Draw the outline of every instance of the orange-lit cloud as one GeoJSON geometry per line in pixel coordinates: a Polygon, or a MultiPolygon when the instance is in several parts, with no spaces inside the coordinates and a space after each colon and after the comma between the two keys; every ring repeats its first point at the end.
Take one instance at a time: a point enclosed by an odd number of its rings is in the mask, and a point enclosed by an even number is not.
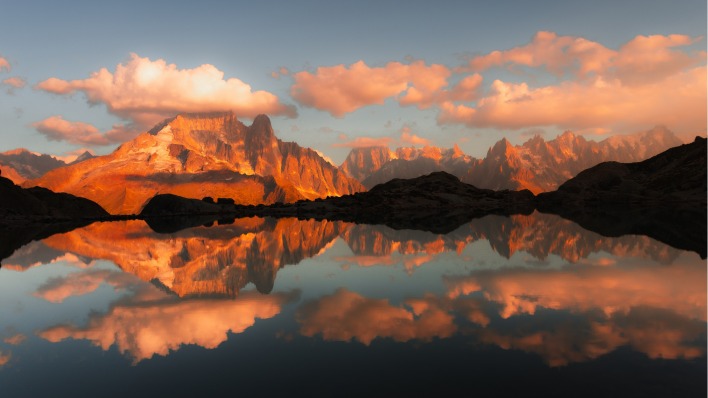
{"type": "Polygon", "coordinates": [[[135,283],[138,279],[134,276],[128,273],[96,269],[73,273],[63,277],[52,278],[38,288],[34,295],[54,303],[62,303],[67,297],[78,296],[88,294],[94,291],[103,283],[109,284],[116,289],[123,289],[135,283]]]}
{"type": "Polygon", "coordinates": [[[390,338],[395,341],[404,342],[414,339],[429,340],[435,337],[450,337],[456,330],[452,316],[432,300],[419,299],[407,301],[408,308],[391,305],[386,299],[370,299],[342,288],[333,294],[305,304],[298,310],[296,317],[301,326],[300,330],[303,335],[311,337],[320,334],[324,340],[343,341],[357,340],[368,346],[375,338],[390,338]]]}
{"type": "Polygon", "coordinates": [[[471,59],[467,68],[460,69],[482,72],[491,67],[506,67],[513,70],[518,66],[544,69],[558,78],[556,83],[535,87],[524,82],[516,83],[495,80],[487,93],[473,104],[450,101],[441,103],[438,124],[458,123],[472,127],[521,128],[540,126],[554,126],[564,129],[601,129],[606,132],[608,128],[637,129],[662,123],[680,131],[704,131],[706,127],[706,51],[689,51],[682,48],[694,43],[697,39],[682,35],[637,36],[616,50],[607,48],[600,44],[580,37],[560,36],[552,32],[538,32],[528,45],[502,51],[496,51],[471,59]]]}
{"type": "Polygon", "coordinates": [[[5,58],[1,56],[0,57],[0,72],[4,72],[2,71],[8,72],[11,70],[11,66],[8,60],[5,58]]]}
{"type": "Polygon", "coordinates": [[[35,129],[52,141],[65,141],[73,144],[80,145],[99,146],[122,142],[134,138],[138,131],[132,131],[123,125],[114,125],[112,130],[102,132],[92,124],[65,120],[61,115],[55,115],[38,122],[32,124],[35,129]]]}
{"type": "Polygon", "coordinates": [[[432,142],[429,140],[412,133],[412,129],[408,125],[404,125],[404,126],[401,130],[400,143],[404,145],[421,145],[423,146],[428,145],[432,145],[432,142]]]}
{"type": "Polygon", "coordinates": [[[181,112],[201,112],[231,110],[238,116],[252,118],[259,114],[296,116],[295,107],[283,105],[274,94],[264,91],[253,91],[251,86],[236,78],[224,79],[224,73],[208,63],[192,69],[180,69],[174,64],[168,64],[164,59],[152,60],[131,53],[130,59],[124,64],[117,65],[113,73],[105,68],[93,73],[88,79],[68,81],[53,77],[39,83],[36,87],[47,92],[62,95],[67,95],[77,92],[83,92],[90,104],[105,104],[110,112],[141,127],[148,127],[166,118],[181,112]]]}
{"type": "Polygon", "coordinates": [[[25,87],[26,83],[25,79],[17,76],[13,76],[5,79],[2,81],[2,85],[6,86],[6,92],[9,94],[14,94],[15,89],[20,89],[25,87]]]}
{"type": "Polygon", "coordinates": [[[8,363],[12,357],[12,355],[10,352],[6,353],[2,352],[4,351],[0,351],[0,367],[2,367],[8,363]]]}
{"type": "Polygon", "coordinates": [[[566,81],[559,84],[533,88],[525,83],[506,83],[500,80],[494,81],[488,95],[478,101],[476,107],[446,103],[438,116],[438,123],[459,123],[474,127],[495,127],[516,129],[537,126],[556,126],[563,129],[582,129],[606,126],[632,126],[626,128],[638,128],[649,125],[664,124],[678,130],[701,131],[705,129],[706,111],[706,66],[701,66],[678,73],[659,81],[638,85],[624,85],[617,79],[608,81],[598,76],[589,82],[566,81]]]}
{"type": "Polygon", "coordinates": [[[85,327],[77,327],[69,325],[61,325],[49,328],[39,333],[40,337],[52,342],[58,342],[69,338],[88,340],[106,351],[115,344],[121,353],[128,354],[137,362],[158,355],[164,356],[186,344],[194,344],[209,349],[213,349],[226,340],[229,332],[240,333],[254,324],[256,320],[272,318],[280,312],[282,305],[295,299],[298,295],[278,293],[265,296],[255,292],[247,292],[233,300],[177,300],[170,298],[152,301],[132,300],[117,303],[105,314],[93,314],[85,327]]]}
{"type": "Polygon", "coordinates": [[[577,265],[558,271],[540,272],[536,270],[518,269],[490,272],[477,272],[467,277],[446,277],[450,298],[479,291],[489,300],[501,305],[499,315],[505,318],[521,314],[534,314],[538,308],[545,308],[578,312],[598,309],[609,315],[619,312],[624,313],[635,307],[649,307],[671,310],[682,316],[706,321],[706,269],[704,264],[686,263],[676,263],[670,266],[621,267],[609,266],[598,267],[577,265]]]}
{"type": "MultiPolygon", "coordinates": [[[[552,321],[543,331],[518,325],[512,330],[498,328],[494,329],[490,328],[479,330],[478,335],[482,342],[491,343],[506,349],[518,349],[539,355],[551,366],[562,366],[572,363],[588,361],[609,353],[622,346],[628,346],[653,358],[675,359],[680,358],[691,359],[701,357],[705,351],[700,341],[704,340],[705,332],[705,323],[678,316],[670,311],[643,307],[631,309],[627,314],[617,314],[607,319],[596,319],[591,313],[583,314],[587,319],[581,324],[564,322],[556,324],[552,321]],[[583,332],[578,334],[578,328],[582,328],[583,332]]],[[[528,322],[528,317],[516,322],[528,322]]]]}
{"type": "Polygon", "coordinates": [[[8,344],[15,345],[19,345],[23,343],[26,339],[27,337],[23,334],[19,333],[12,336],[5,338],[3,341],[8,344]]]}
{"type": "Polygon", "coordinates": [[[448,84],[447,79],[451,73],[447,67],[437,64],[427,65],[422,61],[415,61],[409,64],[391,62],[382,67],[370,67],[361,60],[349,66],[339,65],[328,67],[320,67],[313,73],[306,71],[299,72],[292,75],[295,81],[291,89],[291,95],[300,103],[306,106],[326,111],[338,117],[368,105],[383,104],[385,100],[401,95],[399,102],[403,105],[416,105],[422,108],[429,107],[435,100],[435,96],[448,84]]]}
{"type": "Polygon", "coordinates": [[[378,146],[389,146],[394,140],[390,137],[357,137],[349,141],[347,135],[339,136],[347,141],[332,144],[332,147],[359,148],[371,147],[378,146]]]}

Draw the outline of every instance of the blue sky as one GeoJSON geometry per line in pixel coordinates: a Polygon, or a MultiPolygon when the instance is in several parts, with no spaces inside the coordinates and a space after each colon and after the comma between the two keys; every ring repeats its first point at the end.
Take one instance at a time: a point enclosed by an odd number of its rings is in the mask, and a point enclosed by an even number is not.
{"type": "Polygon", "coordinates": [[[85,147],[103,155],[170,112],[216,108],[235,109],[247,124],[260,105],[253,93],[266,92],[262,113],[270,113],[277,136],[317,149],[339,164],[351,147],[375,142],[394,146],[431,144],[448,147],[457,144],[472,156],[483,156],[489,146],[504,136],[519,144],[535,133],[550,139],[567,128],[599,140],[608,135],[646,130],[661,122],[680,134],[705,133],[705,89],[706,1],[475,1],[414,2],[392,1],[360,2],[309,1],[289,2],[112,2],[70,1],[66,2],[0,1],[0,59],[0,83],[0,151],[21,147],[62,156],[85,147]],[[167,77],[170,64],[179,72],[154,84],[130,99],[129,85],[105,87],[89,77],[103,68],[115,77],[118,64],[137,69],[151,67],[167,77]],[[189,93],[165,95],[165,84],[173,84],[198,91],[193,75],[203,76],[222,71],[225,85],[207,101],[189,93]],[[573,59],[575,50],[589,46],[600,49],[584,58],[573,59]],[[419,96],[415,95],[436,76],[442,81],[419,96]],[[628,118],[608,114],[607,109],[625,112],[628,118]],[[498,63],[487,55],[504,50],[498,63]],[[469,76],[469,84],[454,91],[457,84],[469,76]],[[557,45],[562,50],[552,54],[544,49],[557,45]],[[68,84],[48,84],[50,77],[68,84]],[[509,105],[526,100],[524,108],[509,105]],[[238,91],[248,84],[251,92],[238,91]],[[148,112],[133,108],[152,107],[148,112]],[[206,64],[212,68],[194,71],[206,64]],[[155,67],[161,59],[165,68],[155,67]],[[581,98],[594,99],[590,105],[581,98]]]}

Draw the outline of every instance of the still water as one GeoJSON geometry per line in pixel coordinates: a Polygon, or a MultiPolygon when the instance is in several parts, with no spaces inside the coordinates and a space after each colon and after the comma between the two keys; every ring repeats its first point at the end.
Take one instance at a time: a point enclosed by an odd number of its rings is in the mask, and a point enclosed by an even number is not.
{"type": "Polygon", "coordinates": [[[490,216],[473,220],[446,235],[329,221],[251,218],[157,234],[143,221],[98,223],[28,244],[4,260],[0,269],[0,393],[2,397],[283,396],[442,396],[706,396],[706,263],[697,253],[679,250],[644,236],[604,237],[556,216],[537,213],[527,216],[490,216]]]}

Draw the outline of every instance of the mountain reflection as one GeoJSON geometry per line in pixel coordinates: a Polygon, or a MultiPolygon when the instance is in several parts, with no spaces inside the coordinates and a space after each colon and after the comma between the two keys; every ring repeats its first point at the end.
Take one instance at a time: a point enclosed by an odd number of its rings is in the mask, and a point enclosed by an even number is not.
{"type": "MultiPolygon", "coordinates": [[[[370,347],[375,340],[434,343],[438,339],[463,338],[471,344],[488,345],[534,353],[552,367],[592,360],[626,346],[651,358],[696,358],[706,355],[706,265],[693,253],[677,250],[645,236],[604,237],[557,216],[535,213],[528,216],[490,216],[474,220],[445,235],[428,232],[326,221],[262,218],[242,218],[232,222],[157,233],[142,221],[97,223],[26,245],[4,261],[3,269],[22,271],[60,261],[73,266],[68,273],[48,278],[31,290],[34,297],[57,306],[73,297],[91,296],[103,285],[119,293],[104,312],[91,312],[84,323],[48,324],[36,331],[42,339],[56,343],[69,339],[86,340],[106,351],[113,346],[136,362],[174,351],[187,343],[213,349],[228,339],[228,333],[244,333],[259,319],[274,319],[284,312],[295,318],[290,324],[301,336],[329,341],[355,341],[370,347]],[[275,278],[280,269],[319,255],[331,265],[346,263],[364,267],[365,278],[347,280],[346,266],[340,279],[325,283],[324,291],[311,293],[304,302],[299,302],[299,286],[276,289],[275,278]],[[363,293],[372,281],[381,282],[383,271],[395,271],[400,262],[411,279],[420,274],[412,272],[425,265],[425,276],[406,286],[403,297],[387,291],[363,293]],[[478,241],[506,260],[503,266],[481,267],[478,241]],[[120,269],[95,266],[107,259],[120,269]],[[435,269],[444,257],[449,264],[445,270],[435,269]],[[288,303],[294,305],[293,311],[282,311],[288,303]],[[321,255],[335,246],[330,257],[321,255]],[[244,289],[251,282],[257,290],[244,289]],[[537,261],[529,266],[529,256],[537,261]]],[[[0,366],[12,359],[9,351],[0,352],[0,366]]]]}
{"type": "Polygon", "coordinates": [[[131,221],[116,223],[98,223],[44,240],[44,244],[56,250],[69,252],[79,256],[112,261],[124,271],[136,275],[142,280],[157,283],[182,297],[195,296],[224,296],[235,297],[241,288],[252,282],[260,293],[268,293],[272,290],[277,271],[285,265],[298,263],[304,259],[315,255],[339,235],[342,229],[341,222],[302,221],[295,219],[278,219],[244,218],[227,225],[191,228],[168,234],[160,234],[153,231],[142,221],[131,221]]]}
{"type": "Polygon", "coordinates": [[[575,223],[554,215],[537,213],[528,216],[522,215],[502,216],[492,215],[473,220],[445,236],[423,231],[405,230],[396,230],[382,225],[356,225],[346,229],[342,236],[357,257],[348,260],[365,265],[378,264],[385,264],[393,254],[425,254],[428,262],[433,255],[453,251],[459,254],[470,244],[480,241],[487,241],[493,250],[504,258],[509,258],[518,252],[525,252],[539,260],[545,260],[552,254],[572,263],[580,262],[594,254],[603,252],[617,256],[642,258],[646,258],[662,264],[671,264],[682,251],[644,236],[632,235],[617,237],[606,237],[584,229],[575,223]],[[374,257],[380,257],[378,263],[374,257]]]}

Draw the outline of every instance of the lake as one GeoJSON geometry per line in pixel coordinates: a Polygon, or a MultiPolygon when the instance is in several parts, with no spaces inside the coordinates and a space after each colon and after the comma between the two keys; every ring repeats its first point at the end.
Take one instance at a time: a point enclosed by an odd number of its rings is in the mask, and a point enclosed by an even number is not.
{"type": "Polygon", "coordinates": [[[603,396],[706,397],[706,261],[694,252],[679,250],[645,236],[604,237],[560,217],[536,212],[527,216],[489,216],[472,220],[447,234],[329,221],[246,217],[159,234],[141,220],[97,223],[27,244],[2,261],[0,272],[0,387],[3,397],[282,396],[603,396]]]}

